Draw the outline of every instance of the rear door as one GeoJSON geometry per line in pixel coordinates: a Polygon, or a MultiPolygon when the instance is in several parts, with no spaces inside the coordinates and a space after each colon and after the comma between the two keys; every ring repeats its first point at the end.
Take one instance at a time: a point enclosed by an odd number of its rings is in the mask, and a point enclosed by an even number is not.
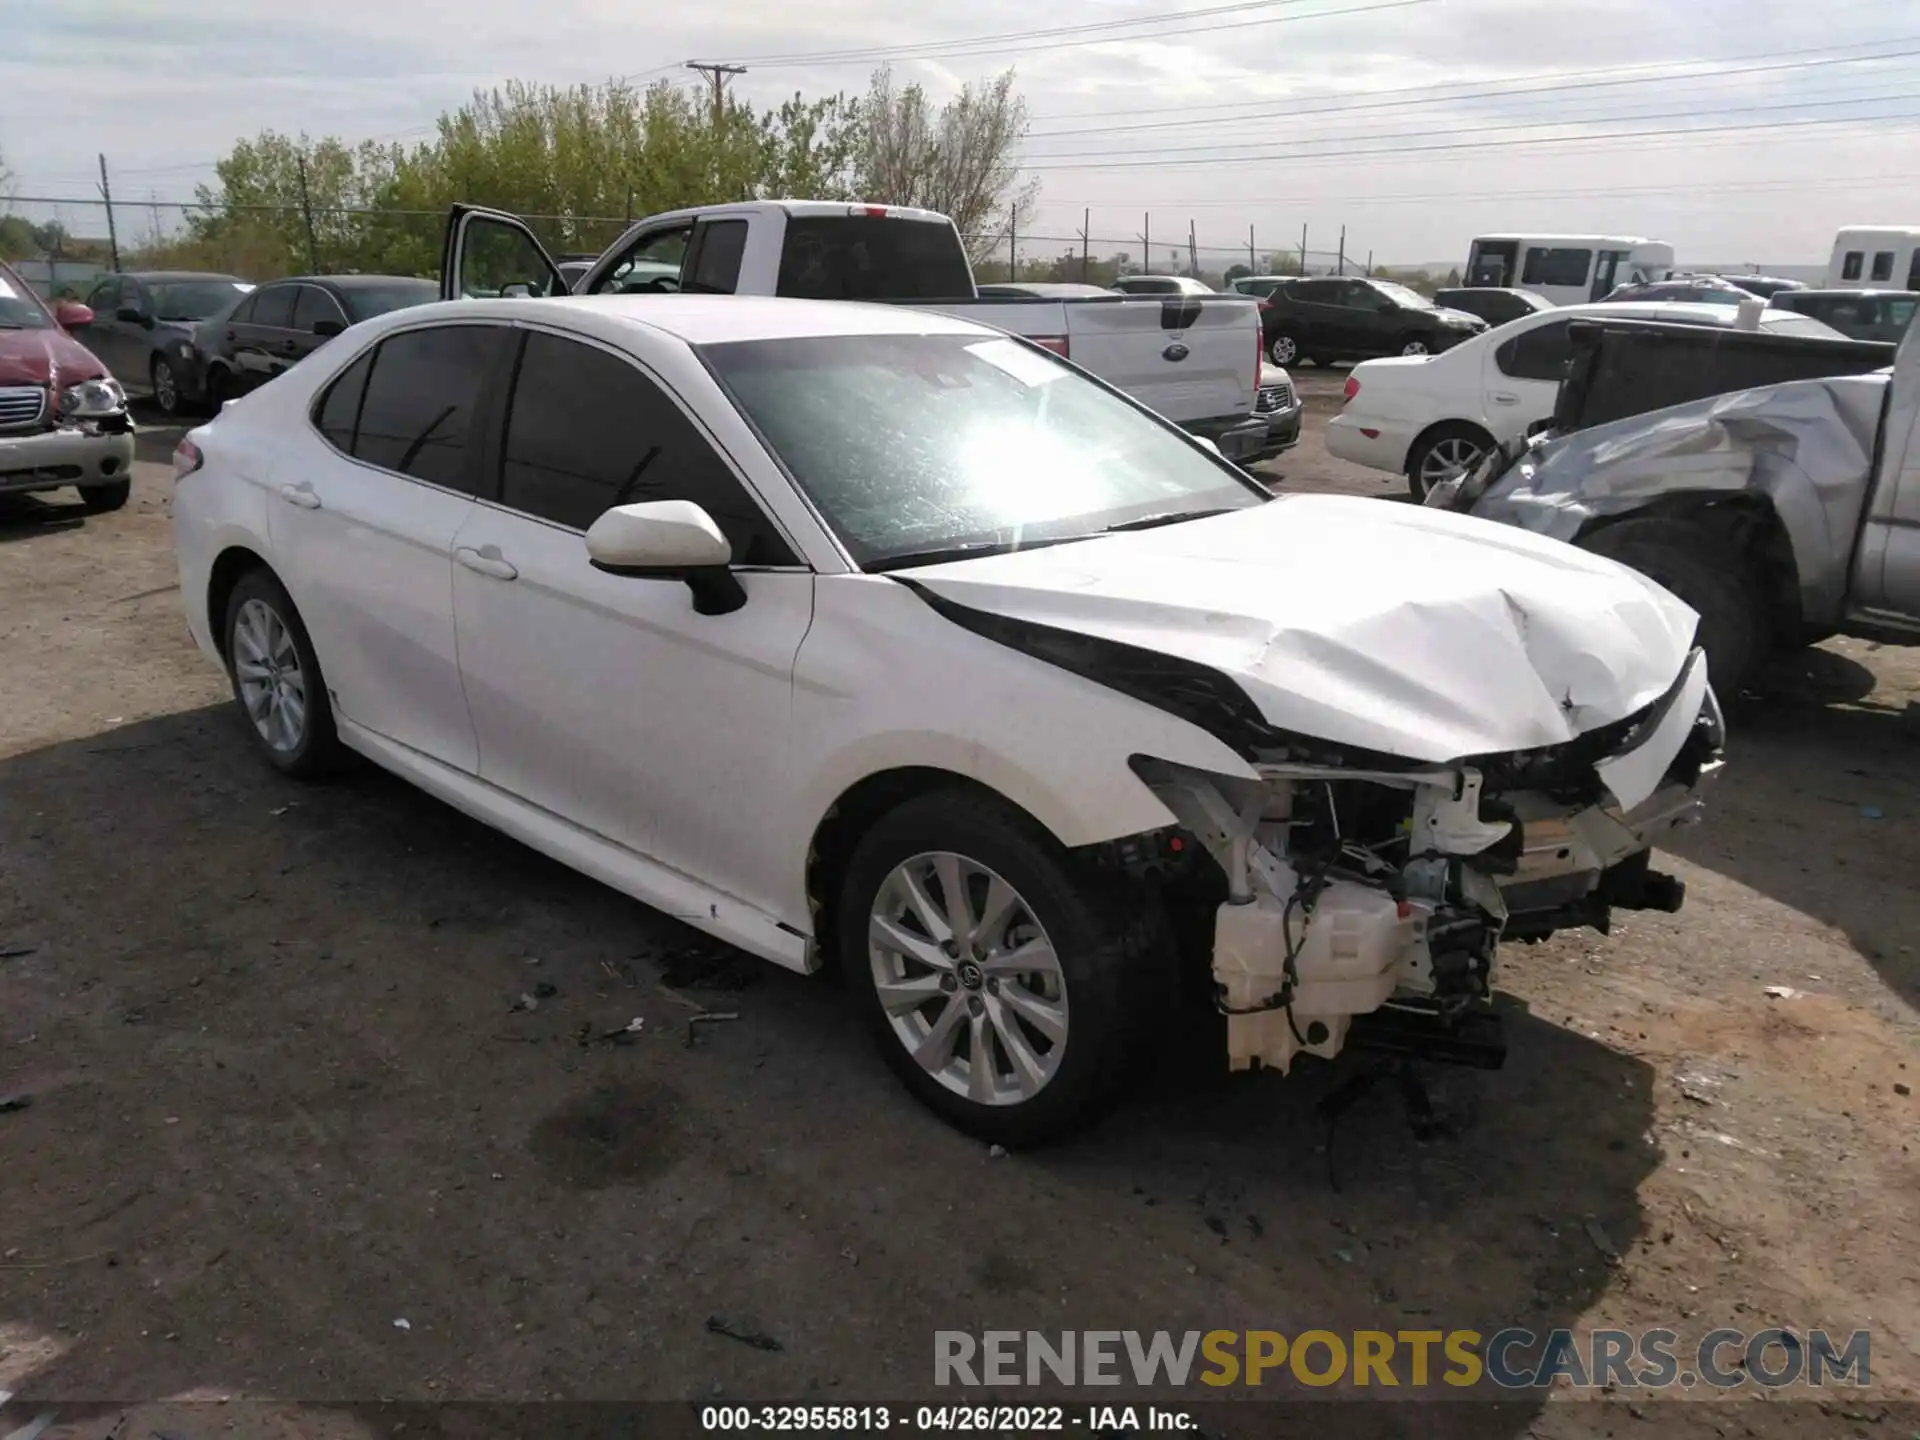
{"type": "MultiPolygon", "coordinates": [[[[1118,299],[1063,300],[1070,359],[1168,419],[1180,423],[1250,415],[1255,403],[1254,376],[1261,343],[1257,305],[1251,298],[1171,296],[1118,299]]],[[[969,318],[984,318],[983,311],[969,314],[969,318]]]]}
{"type": "Polygon", "coordinates": [[[291,363],[293,312],[299,286],[289,283],[266,285],[255,291],[243,320],[237,317],[227,325],[236,376],[236,393],[243,393],[267,382],[291,363]]]}
{"type": "Polygon", "coordinates": [[[1572,357],[1570,334],[1572,318],[1560,318],[1534,324],[1497,346],[1488,346],[1483,372],[1483,412],[1488,429],[1498,443],[1522,437],[1533,423],[1553,415],[1560,383],[1572,357]]]}
{"type": "Polygon", "coordinates": [[[292,315],[291,335],[292,355],[288,365],[304,358],[346,329],[349,322],[343,308],[331,293],[317,286],[304,285],[299,288],[292,315]]]}
{"type": "Polygon", "coordinates": [[[455,203],[450,210],[444,239],[440,281],[440,298],[444,300],[478,296],[561,295],[572,293],[568,282],[548,252],[524,221],[508,213],[455,203]]]}

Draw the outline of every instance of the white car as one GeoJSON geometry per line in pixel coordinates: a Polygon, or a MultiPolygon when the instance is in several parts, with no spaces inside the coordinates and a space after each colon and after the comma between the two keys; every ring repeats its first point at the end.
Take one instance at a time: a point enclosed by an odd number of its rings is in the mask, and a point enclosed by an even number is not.
{"type": "Polygon", "coordinates": [[[1495,940],[1605,920],[1610,906],[1674,908],[1678,887],[1646,868],[1652,837],[1695,814],[1721,735],[1689,609],[1613,562],[1465,517],[1335,496],[1275,499],[1203,443],[1037,347],[971,322],[903,307],[726,296],[652,295],[442,302],[370,320],[189,435],[178,448],[173,512],[184,603],[198,645],[228,673],[253,744],[284,773],[321,774],[344,746],[543,852],[752,953],[800,972],[838,963],[894,1069],[936,1110],[977,1134],[1017,1144],[1080,1124],[1145,1064],[1161,1008],[1183,977],[1213,988],[1234,1066],[1277,1065],[1356,1042],[1491,1064],[1495,940]]]}
{"type": "MultiPolygon", "coordinates": [[[[1732,326],[1739,316],[1733,307],[1693,303],[1606,302],[1544,310],[1481,333],[1434,357],[1376,359],[1355,366],[1347,380],[1345,409],[1328,424],[1326,444],[1333,456],[1381,471],[1406,475],[1416,499],[1423,496],[1430,485],[1471,468],[1491,445],[1522,437],[1532,425],[1552,415],[1562,373],[1572,353],[1567,330],[1576,319],[1615,318],[1732,326]]],[[[1760,327],[1768,333],[1845,339],[1837,330],[1791,311],[1768,309],[1760,315],[1760,327]]]]}

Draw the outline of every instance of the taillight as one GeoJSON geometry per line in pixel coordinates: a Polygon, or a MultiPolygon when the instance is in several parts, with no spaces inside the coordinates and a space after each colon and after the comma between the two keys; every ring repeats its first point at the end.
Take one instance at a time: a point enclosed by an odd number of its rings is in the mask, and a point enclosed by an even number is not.
{"type": "Polygon", "coordinates": [[[198,447],[189,439],[183,438],[176,447],[173,453],[173,473],[176,482],[203,467],[204,456],[198,447]]]}
{"type": "Polygon", "coordinates": [[[1344,400],[1349,402],[1356,397],[1360,389],[1360,384],[1356,377],[1349,375],[1344,387],[1343,396],[1344,400]]]}
{"type": "Polygon", "coordinates": [[[889,214],[888,207],[882,206],[864,205],[850,207],[849,215],[883,218],[889,214]]]}
{"type": "Polygon", "coordinates": [[[1070,358],[1070,342],[1068,336],[1042,336],[1030,337],[1035,344],[1063,358],[1070,358]]]}

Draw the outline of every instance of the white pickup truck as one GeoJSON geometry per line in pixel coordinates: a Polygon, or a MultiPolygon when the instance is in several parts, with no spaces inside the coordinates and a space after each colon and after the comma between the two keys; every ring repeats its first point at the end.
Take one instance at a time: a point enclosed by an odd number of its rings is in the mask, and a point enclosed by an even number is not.
{"type": "Polygon", "coordinates": [[[999,328],[1050,349],[1192,433],[1209,439],[1229,458],[1250,463],[1297,437],[1299,402],[1285,372],[1262,374],[1261,329],[1255,301],[1239,296],[982,297],[978,294],[963,243],[950,219],[932,211],[875,205],[789,200],[716,205],[664,213],[637,221],[584,272],[569,280],[522,220],[501,212],[457,204],[449,217],[442,268],[442,297],[655,292],[719,293],[896,303],[935,310],[999,328]]]}

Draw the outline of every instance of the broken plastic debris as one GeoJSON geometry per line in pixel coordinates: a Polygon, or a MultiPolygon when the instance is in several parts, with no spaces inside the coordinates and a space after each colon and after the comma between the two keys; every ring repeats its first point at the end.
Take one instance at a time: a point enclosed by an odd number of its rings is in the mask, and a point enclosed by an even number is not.
{"type": "Polygon", "coordinates": [[[780,1341],[768,1335],[739,1328],[720,1316],[710,1316],[705,1323],[705,1328],[711,1333],[730,1338],[757,1349],[772,1352],[782,1351],[783,1347],[780,1341]]]}
{"type": "Polygon", "coordinates": [[[988,1153],[990,1158],[1003,1158],[1008,1153],[1004,1146],[997,1144],[990,1145],[988,1153]]]}
{"type": "Polygon", "coordinates": [[[1878,806],[1869,804],[1860,806],[1859,813],[1862,818],[1870,820],[1878,820],[1884,818],[1884,811],[1878,806]]]}
{"type": "Polygon", "coordinates": [[[409,1320],[403,1317],[394,1319],[393,1324],[393,1328],[404,1331],[410,1331],[411,1327],[409,1320]]]}
{"type": "Polygon", "coordinates": [[[1765,987],[1764,993],[1770,998],[1786,1000],[1801,998],[1806,992],[1784,985],[1769,985],[1765,987]]]}
{"type": "Polygon", "coordinates": [[[1610,1261],[1618,1261],[1620,1257],[1618,1249],[1605,1230],[1597,1220],[1589,1218],[1582,1223],[1587,1236],[1598,1251],[1610,1261]]]}

